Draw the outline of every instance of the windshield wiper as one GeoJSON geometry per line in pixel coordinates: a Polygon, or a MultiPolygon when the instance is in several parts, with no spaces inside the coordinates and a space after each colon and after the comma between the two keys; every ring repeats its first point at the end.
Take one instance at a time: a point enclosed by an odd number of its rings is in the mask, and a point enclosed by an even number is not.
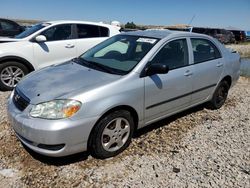
{"type": "Polygon", "coordinates": [[[87,60],[82,58],[78,58],[80,61],[89,67],[92,68],[106,72],[112,74],[118,74],[110,68],[104,65],[97,63],[96,62],[87,60]]]}
{"type": "Polygon", "coordinates": [[[76,63],[79,63],[89,68],[91,67],[89,62],[83,59],[78,57],[79,58],[73,58],[72,61],[76,63]]]}
{"type": "Polygon", "coordinates": [[[115,74],[115,70],[114,72],[112,69],[107,67],[107,66],[94,62],[90,61],[87,61],[92,65],[96,67],[96,68],[100,70],[100,69],[108,73],[115,74]]]}
{"type": "Polygon", "coordinates": [[[103,71],[108,73],[113,74],[123,75],[124,73],[124,72],[113,70],[113,69],[101,64],[97,63],[93,61],[91,61],[81,58],[75,58],[71,60],[77,63],[79,63],[89,68],[94,68],[92,69],[103,71]]]}

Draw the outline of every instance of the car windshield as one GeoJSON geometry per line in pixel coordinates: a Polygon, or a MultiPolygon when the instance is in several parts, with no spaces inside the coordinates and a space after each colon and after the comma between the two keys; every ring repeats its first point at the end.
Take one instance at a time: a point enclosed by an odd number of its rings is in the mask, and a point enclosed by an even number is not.
{"type": "Polygon", "coordinates": [[[87,66],[97,69],[101,71],[108,72],[113,74],[124,75],[131,71],[141,60],[150,50],[158,41],[158,39],[139,36],[123,35],[117,35],[103,42],[91,49],[85,53],[79,58],[80,62],[87,66]]]}
{"type": "Polygon", "coordinates": [[[37,24],[26,30],[18,35],[15,36],[16,39],[22,39],[29,36],[34,33],[47,26],[51,24],[45,23],[40,23],[38,24],[37,24]]]}

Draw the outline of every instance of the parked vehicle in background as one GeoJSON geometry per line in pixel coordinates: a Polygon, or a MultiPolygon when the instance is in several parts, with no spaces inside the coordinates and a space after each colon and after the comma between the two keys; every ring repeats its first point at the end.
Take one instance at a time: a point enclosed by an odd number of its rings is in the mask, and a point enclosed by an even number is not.
{"type": "Polygon", "coordinates": [[[246,35],[245,31],[237,30],[229,30],[234,34],[236,42],[242,42],[246,41],[246,35]]]}
{"type": "Polygon", "coordinates": [[[248,41],[250,41],[250,31],[245,31],[246,39],[248,41]]]}
{"type": "Polygon", "coordinates": [[[58,157],[88,150],[94,157],[103,158],[115,156],[127,148],[134,132],[138,129],[171,115],[200,104],[208,102],[211,109],[219,109],[224,103],[227,97],[229,89],[236,83],[240,74],[240,57],[238,53],[232,53],[214,38],[204,35],[186,32],[175,32],[167,30],[147,30],[123,33],[115,36],[101,43],[74,60],[58,65],[49,67],[33,73],[26,77],[18,84],[8,100],[8,112],[11,124],[21,142],[34,151],[44,155],[58,157]]]}
{"type": "Polygon", "coordinates": [[[191,32],[203,34],[205,34],[213,37],[220,41],[220,42],[224,44],[233,43],[235,42],[235,37],[233,33],[224,29],[212,28],[193,27],[191,28],[191,32]]]}
{"type": "Polygon", "coordinates": [[[19,34],[24,31],[24,27],[21,26],[17,23],[11,20],[5,19],[0,18],[0,36],[7,37],[14,37],[14,36],[19,34]]]}
{"type": "Polygon", "coordinates": [[[190,32],[191,28],[187,27],[185,28],[171,27],[165,27],[165,29],[176,31],[183,31],[190,32]]]}
{"type": "Polygon", "coordinates": [[[78,56],[93,46],[110,37],[120,33],[118,27],[100,23],[77,21],[54,21],[50,22],[46,22],[37,24],[18,35],[13,39],[8,38],[4,39],[0,39],[0,90],[12,90],[19,81],[27,74],[32,71],[40,69],[47,66],[67,61],[78,56]]]}

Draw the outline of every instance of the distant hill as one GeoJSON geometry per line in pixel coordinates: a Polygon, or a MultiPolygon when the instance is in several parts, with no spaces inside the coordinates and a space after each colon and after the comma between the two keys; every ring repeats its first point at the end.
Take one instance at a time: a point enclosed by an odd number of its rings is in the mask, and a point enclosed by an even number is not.
{"type": "Polygon", "coordinates": [[[20,24],[21,25],[33,25],[37,23],[42,22],[41,20],[30,20],[16,19],[11,19],[14,21],[20,24]]]}

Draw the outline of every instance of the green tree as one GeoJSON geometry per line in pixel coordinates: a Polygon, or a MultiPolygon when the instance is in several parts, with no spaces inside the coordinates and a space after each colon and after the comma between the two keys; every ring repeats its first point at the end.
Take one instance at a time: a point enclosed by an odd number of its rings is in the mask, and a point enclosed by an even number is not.
{"type": "Polygon", "coordinates": [[[137,28],[136,24],[133,23],[135,22],[128,22],[125,24],[125,28],[136,29],[137,28]]]}

